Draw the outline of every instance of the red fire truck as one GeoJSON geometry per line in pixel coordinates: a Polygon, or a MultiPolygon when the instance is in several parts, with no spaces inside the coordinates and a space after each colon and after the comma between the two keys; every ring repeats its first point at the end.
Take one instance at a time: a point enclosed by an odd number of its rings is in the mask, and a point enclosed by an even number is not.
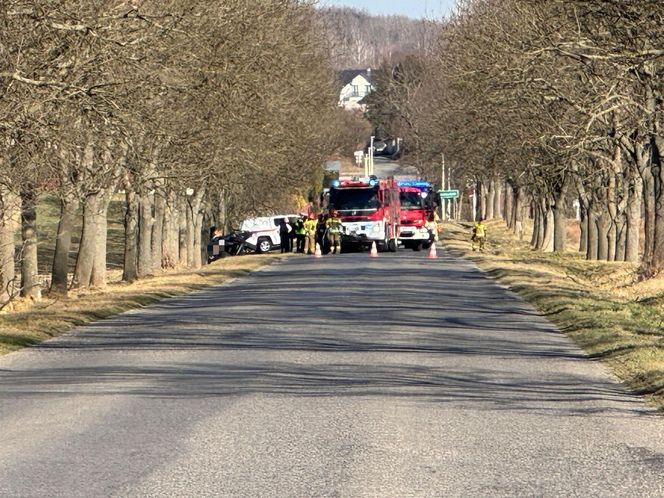
{"type": "Polygon", "coordinates": [[[398,248],[399,224],[401,214],[399,198],[399,187],[394,179],[378,179],[373,176],[369,178],[343,178],[333,182],[329,191],[327,204],[329,209],[336,209],[343,225],[342,238],[342,244],[369,247],[375,242],[379,250],[388,250],[394,253],[398,248]]]}
{"type": "Polygon", "coordinates": [[[434,211],[435,207],[434,201],[435,197],[431,183],[421,180],[398,180],[400,194],[401,216],[399,232],[399,238],[402,244],[406,247],[418,251],[423,247],[428,248],[433,239],[433,235],[427,227],[427,221],[434,211]]]}

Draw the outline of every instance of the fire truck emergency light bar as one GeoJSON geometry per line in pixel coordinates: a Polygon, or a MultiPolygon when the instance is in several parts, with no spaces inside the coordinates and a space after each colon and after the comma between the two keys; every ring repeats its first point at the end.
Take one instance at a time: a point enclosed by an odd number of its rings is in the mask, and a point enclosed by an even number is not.
{"type": "Polygon", "coordinates": [[[342,183],[348,186],[374,186],[378,185],[378,180],[373,178],[359,178],[355,177],[351,179],[346,178],[339,180],[333,180],[330,185],[334,188],[340,187],[342,183]]]}
{"type": "Polygon", "coordinates": [[[431,187],[430,183],[426,181],[418,180],[399,180],[398,183],[399,186],[406,187],[423,188],[427,188],[431,187]]]}

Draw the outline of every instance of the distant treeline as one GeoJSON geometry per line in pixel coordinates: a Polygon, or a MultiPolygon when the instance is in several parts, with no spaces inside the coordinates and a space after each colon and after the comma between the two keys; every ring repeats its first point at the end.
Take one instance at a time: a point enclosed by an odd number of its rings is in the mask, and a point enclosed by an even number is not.
{"type": "Polygon", "coordinates": [[[423,19],[418,20],[396,15],[371,15],[363,11],[346,7],[320,9],[323,22],[327,28],[335,57],[335,65],[339,68],[352,68],[377,67],[384,62],[397,60],[407,55],[428,53],[435,42],[439,32],[439,23],[433,20],[423,19]]]}

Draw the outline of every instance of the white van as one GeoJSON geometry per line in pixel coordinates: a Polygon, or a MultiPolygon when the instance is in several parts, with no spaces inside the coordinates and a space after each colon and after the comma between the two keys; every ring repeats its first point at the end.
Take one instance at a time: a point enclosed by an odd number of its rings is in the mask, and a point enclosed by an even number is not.
{"type": "Polygon", "coordinates": [[[293,214],[287,215],[282,215],[263,217],[250,218],[243,221],[241,225],[240,230],[244,232],[251,232],[251,236],[246,240],[245,244],[250,248],[260,253],[268,252],[273,249],[280,247],[281,241],[279,231],[280,226],[283,219],[287,218],[292,227],[294,222],[300,216],[293,214]]]}

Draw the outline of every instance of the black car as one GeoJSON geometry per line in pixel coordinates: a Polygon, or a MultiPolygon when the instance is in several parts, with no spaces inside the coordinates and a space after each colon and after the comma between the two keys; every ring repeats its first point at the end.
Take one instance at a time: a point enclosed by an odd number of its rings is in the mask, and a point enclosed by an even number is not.
{"type": "Polygon", "coordinates": [[[208,243],[207,247],[208,263],[229,255],[237,255],[246,252],[251,252],[251,248],[246,245],[247,238],[251,237],[251,232],[241,231],[237,230],[232,232],[227,235],[213,237],[208,243]]]}

